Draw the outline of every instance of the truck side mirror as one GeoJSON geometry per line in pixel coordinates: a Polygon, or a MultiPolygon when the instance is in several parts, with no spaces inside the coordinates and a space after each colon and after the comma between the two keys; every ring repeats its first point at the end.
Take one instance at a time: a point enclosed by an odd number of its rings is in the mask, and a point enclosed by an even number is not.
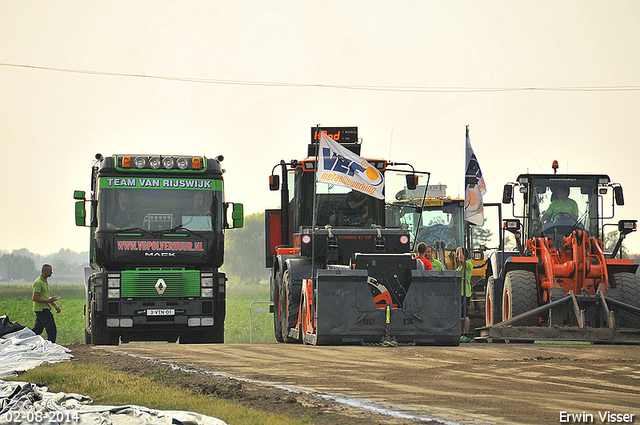
{"type": "Polygon", "coordinates": [[[233,224],[233,228],[242,228],[244,223],[243,208],[243,204],[238,203],[234,203],[232,215],[233,224]]]}
{"type": "Polygon", "coordinates": [[[272,191],[276,191],[279,189],[280,183],[279,175],[277,175],[273,174],[269,176],[269,189],[272,191]]]}
{"type": "Polygon", "coordinates": [[[225,216],[224,223],[224,228],[229,229],[242,228],[244,223],[243,208],[243,204],[238,203],[226,202],[224,205],[225,216]],[[231,204],[233,207],[230,218],[231,218],[231,226],[229,222],[228,208],[231,204]]]}
{"type": "Polygon", "coordinates": [[[622,186],[614,186],[613,188],[616,205],[620,205],[618,206],[624,205],[624,199],[622,186]]]}
{"type": "Polygon", "coordinates": [[[503,191],[502,202],[504,204],[508,204],[512,202],[513,194],[513,186],[507,183],[504,187],[503,191]]]}
{"type": "Polygon", "coordinates": [[[414,174],[408,174],[407,176],[406,174],[406,179],[407,189],[410,190],[414,190],[417,188],[417,184],[418,176],[414,174]]]}
{"type": "Polygon", "coordinates": [[[75,204],[75,218],[76,226],[86,226],[86,214],[85,201],[86,203],[85,197],[86,193],[84,191],[76,190],[75,189],[73,197],[77,200],[75,204]]]}
{"type": "Polygon", "coordinates": [[[75,218],[76,226],[85,226],[86,224],[86,213],[85,202],[84,200],[80,200],[75,202],[75,218]]]}

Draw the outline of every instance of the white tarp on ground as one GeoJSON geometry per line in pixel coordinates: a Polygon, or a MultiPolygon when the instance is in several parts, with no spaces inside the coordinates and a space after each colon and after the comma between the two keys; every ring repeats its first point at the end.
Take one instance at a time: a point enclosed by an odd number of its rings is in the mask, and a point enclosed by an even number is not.
{"type": "Polygon", "coordinates": [[[33,333],[29,328],[26,327],[21,330],[1,336],[0,337],[0,378],[11,376],[15,376],[19,373],[32,369],[42,364],[49,363],[54,363],[70,359],[72,356],[67,348],[46,340],[40,336],[33,333]]]}
{"type": "MultiPolygon", "coordinates": [[[[40,387],[32,383],[4,381],[0,378],[0,424],[25,423],[61,423],[145,425],[157,424],[226,425],[226,422],[216,418],[191,412],[179,411],[155,410],[136,405],[116,406],[91,405],[91,398],[80,394],[50,393],[46,387],[40,387]]],[[[0,335],[0,377],[13,376],[46,363],[53,363],[72,359],[69,349],[45,340],[40,336],[36,335],[27,327],[15,332],[0,335]]]]}

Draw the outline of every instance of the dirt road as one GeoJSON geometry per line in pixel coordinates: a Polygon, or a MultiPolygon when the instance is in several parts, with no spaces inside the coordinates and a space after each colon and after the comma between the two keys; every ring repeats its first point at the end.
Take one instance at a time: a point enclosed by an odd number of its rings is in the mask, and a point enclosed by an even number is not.
{"type": "MultiPolygon", "coordinates": [[[[144,357],[194,370],[207,371],[234,378],[265,389],[281,386],[307,393],[343,397],[385,410],[381,414],[366,412],[371,423],[410,423],[428,419],[466,424],[547,424],[589,422],[589,415],[586,421],[571,421],[563,412],[592,415],[592,423],[608,423],[600,419],[599,413],[629,414],[635,423],[640,423],[640,348],[636,346],[493,344],[472,343],[454,347],[396,347],[392,348],[351,346],[325,347],[273,344],[177,345],[126,344],[116,347],[88,347],[93,354],[124,354],[130,359],[144,357]]],[[[357,409],[347,408],[355,418],[357,409]]],[[[318,403],[316,408],[322,410],[324,404],[318,403]]]]}

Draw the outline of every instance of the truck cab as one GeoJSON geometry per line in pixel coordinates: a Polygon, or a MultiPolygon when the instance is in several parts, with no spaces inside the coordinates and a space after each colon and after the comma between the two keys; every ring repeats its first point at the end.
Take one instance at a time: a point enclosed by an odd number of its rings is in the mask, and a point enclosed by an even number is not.
{"type": "Polygon", "coordinates": [[[131,340],[156,340],[188,342],[224,342],[226,276],[218,270],[224,261],[224,230],[243,226],[242,204],[231,204],[224,201],[222,158],[210,159],[203,157],[147,155],[116,155],[105,157],[98,154],[92,168],[90,197],[85,200],[85,192],[76,190],[76,225],[90,227],[90,269],[86,282],[85,337],[87,343],[112,345],[131,340]],[[87,217],[87,202],[91,206],[87,217]]]}

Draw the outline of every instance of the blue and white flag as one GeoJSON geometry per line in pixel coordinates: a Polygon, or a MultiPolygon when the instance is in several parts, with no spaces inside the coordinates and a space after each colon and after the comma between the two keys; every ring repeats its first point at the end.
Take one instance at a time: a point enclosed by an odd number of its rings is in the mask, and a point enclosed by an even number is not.
{"type": "Polygon", "coordinates": [[[480,226],[484,224],[484,219],[482,198],[486,191],[486,185],[477,159],[471,146],[468,125],[466,131],[466,162],[465,185],[465,220],[469,222],[480,226]]]}
{"type": "Polygon", "coordinates": [[[384,199],[384,179],[382,174],[366,160],[350,151],[322,132],[320,137],[319,144],[318,166],[317,173],[317,181],[347,187],[374,197],[380,199],[384,199]]]}

